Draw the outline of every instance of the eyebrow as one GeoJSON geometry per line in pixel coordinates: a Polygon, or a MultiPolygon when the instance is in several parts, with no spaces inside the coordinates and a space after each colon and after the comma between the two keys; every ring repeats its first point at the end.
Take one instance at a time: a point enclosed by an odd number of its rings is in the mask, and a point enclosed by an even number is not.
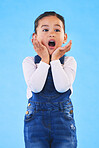
{"type": "Polygon", "coordinates": [[[59,26],[60,28],[62,27],[58,24],[53,25],[55,26],[59,26]]]}
{"type": "MultiPolygon", "coordinates": [[[[42,25],[41,28],[44,27],[49,27],[49,25],[42,25]]],[[[58,24],[53,25],[55,26],[59,26],[60,28],[62,27],[58,24]]]]}
{"type": "Polygon", "coordinates": [[[41,28],[44,27],[48,27],[50,25],[42,25],[41,28]]]}

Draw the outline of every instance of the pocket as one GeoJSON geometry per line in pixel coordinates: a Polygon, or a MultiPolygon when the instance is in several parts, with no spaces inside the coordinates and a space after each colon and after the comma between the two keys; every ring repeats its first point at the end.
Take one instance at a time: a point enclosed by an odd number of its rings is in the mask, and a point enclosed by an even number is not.
{"type": "Polygon", "coordinates": [[[69,120],[73,119],[73,106],[71,100],[67,101],[69,102],[63,103],[63,107],[62,111],[64,116],[66,119],[71,119],[69,120]]]}
{"type": "Polygon", "coordinates": [[[24,121],[29,121],[33,118],[34,114],[32,111],[28,110],[27,110],[24,117],[24,121]]]}
{"type": "Polygon", "coordinates": [[[24,117],[24,121],[29,121],[33,119],[34,117],[35,112],[36,112],[35,108],[35,104],[28,103],[27,108],[27,110],[24,117]]]}
{"type": "Polygon", "coordinates": [[[73,119],[73,115],[74,117],[73,112],[73,107],[68,107],[70,108],[65,109],[63,112],[65,118],[69,120],[73,119]]]}
{"type": "Polygon", "coordinates": [[[73,115],[73,109],[70,109],[68,113],[68,110],[67,112],[63,112],[64,123],[65,123],[70,131],[71,135],[76,136],[76,130],[75,121],[73,115]]]}
{"type": "Polygon", "coordinates": [[[70,125],[71,134],[75,139],[76,140],[77,139],[76,134],[76,130],[75,121],[73,119],[71,122],[70,120],[70,124],[69,127],[70,125]]]}
{"type": "Polygon", "coordinates": [[[34,117],[37,111],[35,110],[33,106],[29,106],[28,105],[27,110],[24,117],[24,121],[29,121],[33,119],[34,119],[34,117]]]}

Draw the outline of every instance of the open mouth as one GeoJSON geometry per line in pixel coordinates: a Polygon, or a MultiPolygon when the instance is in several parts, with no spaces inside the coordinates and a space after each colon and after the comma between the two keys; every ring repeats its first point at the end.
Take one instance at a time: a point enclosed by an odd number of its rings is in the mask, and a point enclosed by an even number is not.
{"type": "Polygon", "coordinates": [[[55,45],[55,41],[54,40],[50,40],[48,43],[48,44],[50,47],[54,47],[55,45]]]}

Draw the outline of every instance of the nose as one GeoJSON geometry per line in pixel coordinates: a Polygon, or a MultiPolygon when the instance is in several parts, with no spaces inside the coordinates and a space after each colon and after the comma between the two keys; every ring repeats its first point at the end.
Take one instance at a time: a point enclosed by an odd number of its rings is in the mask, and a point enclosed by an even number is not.
{"type": "Polygon", "coordinates": [[[53,31],[52,30],[49,34],[49,37],[54,37],[55,35],[53,31]]]}
{"type": "Polygon", "coordinates": [[[54,37],[54,35],[52,34],[50,35],[48,36],[50,37],[54,37]]]}

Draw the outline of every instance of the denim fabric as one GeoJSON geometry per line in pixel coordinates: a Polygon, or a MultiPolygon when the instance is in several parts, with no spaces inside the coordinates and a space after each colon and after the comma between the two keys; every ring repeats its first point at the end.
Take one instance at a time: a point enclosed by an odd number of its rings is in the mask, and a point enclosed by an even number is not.
{"type": "MultiPolygon", "coordinates": [[[[25,148],[77,148],[76,128],[75,124],[73,110],[73,106],[70,97],[71,91],[70,89],[64,93],[61,93],[57,92],[54,86],[51,71],[51,69],[49,69],[48,76],[45,85],[43,89],[40,93],[33,93],[33,95],[28,101],[27,111],[24,118],[24,132],[25,148]]],[[[41,57],[37,56],[35,58],[35,63],[39,63],[40,62],[40,58],[41,57]]],[[[64,59],[64,55],[60,60],[60,61],[63,65],[64,59]]]]}

